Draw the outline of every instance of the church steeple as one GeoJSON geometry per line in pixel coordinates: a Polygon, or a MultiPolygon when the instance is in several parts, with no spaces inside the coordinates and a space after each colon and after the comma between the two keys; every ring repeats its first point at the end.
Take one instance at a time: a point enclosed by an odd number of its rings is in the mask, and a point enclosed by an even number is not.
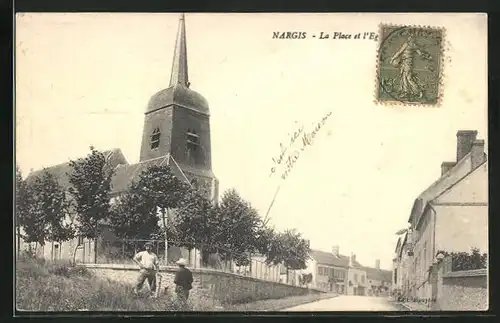
{"type": "Polygon", "coordinates": [[[144,118],[144,125],[140,155],[140,162],[156,159],[162,157],[168,157],[168,164],[172,167],[178,169],[176,176],[181,176],[181,180],[187,179],[194,185],[206,192],[208,197],[217,199],[218,191],[218,182],[212,171],[210,127],[210,112],[208,102],[202,95],[190,88],[188,73],[185,18],[183,13],[180,18],[175,46],[169,87],[159,91],[152,96],[147,105],[144,118]]]}
{"type": "Polygon", "coordinates": [[[172,66],[170,82],[170,88],[178,84],[183,85],[181,86],[189,87],[188,71],[187,56],[186,35],[185,24],[185,19],[183,12],[180,18],[175,47],[172,66]]]}

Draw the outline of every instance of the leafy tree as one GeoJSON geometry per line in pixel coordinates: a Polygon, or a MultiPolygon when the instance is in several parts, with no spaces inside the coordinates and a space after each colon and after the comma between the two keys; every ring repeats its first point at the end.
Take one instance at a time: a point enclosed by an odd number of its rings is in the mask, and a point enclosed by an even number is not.
{"type": "Polygon", "coordinates": [[[278,233],[274,235],[266,255],[266,263],[275,265],[282,264],[287,268],[287,282],[288,280],[288,273],[289,269],[296,270],[308,268],[307,267],[306,263],[309,258],[310,248],[310,244],[309,240],[304,239],[301,234],[295,230],[286,230],[282,233],[278,233]]]}
{"type": "Polygon", "coordinates": [[[257,235],[255,243],[257,251],[262,254],[265,255],[269,254],[274,242],[276,241],[277,237],[277,233],[274,228],[265,225],[261,225],[257,231],[257,235]]]}
{"type": "Polygon", "coordinates": [[[115,204],[111,208],[110,216],[108,222],[111,226],[114,233],[118,238],[125,239],[150,239],[152,235],[159,232],[158,219],[156,212],[156,208],[151,203],[147,203],[141,196],[134,192],[134,188],[120,196],[115,204]]]}
{"type": "Polygon", "coordinates": [[[23,222],[29,214],[27,212],[29,201],[29,194],[28,194],[25,180],[23,179],[21,171],[18,165],[16,165],[16,180],[15,184],[16,192],[15,198],[16,206],[15,213],[16,219],[15,224],[16,222],[17,238],[17,249],[19,254],[22,235],[21,234],[21,230],[23,222]]]}
{"type": "MultiPolygon", "coordinates": [[[[166,242],[170,233],[176,231],[171,229],[175,226],[169,219],[173,220],[173,210],[178,208],[182,200],[188,189],[187,185],[176,178],[167,165],[152,165],[143,171],[139,176],[138,180],[133,183],[130,188],[130,192],[136,196],[138,204],[142,209],[143,215],[147,215],[145,220],[150,226],[150,230],[152,227],[152,222],[155,216],[159,215],[162,225],[162,232],[166,242]]],[[[165,249],[165,257],[166,259],[168,246],[166,244],[165,249]]],[[[148,233],[154,234],[154,229],[148,233]]]]}
{"type": "Polygon", "coordinates": [[[220,237],[219,222],[220,224],[218,208],[211,203],[201,192],[195,189],[188,189],[180,202],[176,215],[176,229],[179,233],[179,237],[182,246],[191,249],[196,247],[202,251],[202,261],[206,264],[209,253],[218,251],[216,245],[220,237]]]}
{"type": "Polygon", "coordinates": [[[312,281],[312,273],[303,273],[303,274],[299,276],[299,283],[302,287],[303,286],[310,284],[312,281]]]}
{"type": "Polygon", "coordinates": [[[37,213],[33,212],[32,207],[34,205],[32,192],[30,187],[25,179],[23,179],[19,168],[16,168],[16,214],[17,218],[18,234],[21,235],[21,227],[23,231],[22,237],[26,243],[39,242],[44,243],[44,232],[40,224],[40,220],[37,213]]]}
{"type": "Polygon", "coordinates": [[[71,224],[65,222],[68,211],[68,204],[64,190],[59,184],[55,176],[50,173],[45,171],[41,176],[35,177],[31,183],[24,183],[20,188],[20,196],[25,195],[20,202],[20,207],[24,211],[20,221],[25,233],[24,238],[27,243],[35,242],[43,246],[47,240],[61,242],[70,240],[74,235],[74,231],[71,224]]]}
{"type": "Polygon", "coordinates": [[[34,179],[31,191],[34,196],[34,203],[32,210],[42,218],[45,225],[45,236],[47,240],[57,242],[62,242],[70,240],[74,237],[74,230],[71,224],[66,221],[69,209],[69,204],[67,199],[65,190],[63,188],[58,182],[57,178],[52,174],[48,172],[43,172],[43,175],[34,179]]]}
{"type": "Polygon", "coordinates": [[[97,239],[101,231],[100,225],[105,218],[109,216],[110,206],[111,181],[114,171],[106,162],[104,154],[91,146],[89,154],[85,158],[81,158],[75,161],[70,161],[70,166],[74,169],[68,174],[71,185],[68,190],[72,198],[73,205],[76,211],[76,221],[78,234],[86,238],[94,240],[94,252],[95,260],[97,260],[97,239]]]}
{"type": "Polygon", "coordinates": [[[231,250],[231,255],[225,255],[235,259],[238,266],[247,265],[250,261],[249,254],[258,250],[258,246],[256,242],[261,228],[262,221],[255,209],[247,202],[233,189],[225,192],[221,199],[221,202],[218,209],[220,223],[219,224],[218,235],[224,249],[231,250]]]}
{"type": "Polygon", "coordinates": [[[487,255],[485,254],[481,255],[481,254],[478,248],[471,248],[470,253],[464,252],[452,253],[452,271],[459,271],[472,270],[486,268],[486,261],[487,255]]]}
{"type": "Polygon", "coordinates": [[[452,252],[438,251],[438,253],[442,253],[446,256],[451,258],[452,271],[460,271],[473,270],[487,268],[487,253],[481,254],[479,249],[474,247],[468,252],[452,252]]]}

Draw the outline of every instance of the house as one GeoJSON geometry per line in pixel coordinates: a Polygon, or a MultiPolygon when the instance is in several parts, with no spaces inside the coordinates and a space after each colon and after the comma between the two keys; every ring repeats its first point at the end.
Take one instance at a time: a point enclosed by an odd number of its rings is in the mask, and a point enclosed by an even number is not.
{"type": "Polygon", "coordinates": [[[233,266],[232,271],[238,274],[264,280],[279,282],[281,277],[281,272],[283,267],[281,264],[279,265],[266,264],[266,257],[260,254],[251,255],[251,261],[248,265],[244,266],[238,266],[233,262],[233,266]]]}
{"type": "Polygon", "coordinates": [[[313,275],[312,276],[310,287],[326,291],[333,291],[339,294],[346,294],[347,281],[349,261],[349,257],[339,254],[339,246],[333,246],[331,253],[318,250],[311,250],[310,257],[307,263],[307,268],[304,273],[313,275]]]}
{"type": "Polygon", "coordinates": [[[367,296],[389,296],[392,288],[392,273],[390,270],[386,270],[380,269],[380,260],[376,260],[375,267],[364,267],[367,277],[368,283],[367,296]]]}
{"type": "Polygon", "coordinates": [[[367,273],[365,269],[356,259],[356,254],[352,253],[349,259],[348,272],[348,282],[346,290],[346,295],[353,295],[366,296],[368,286],[367,273]]]}
{"type": "Polygon", "coordinates": [[[304,270],[300,270],[288,269],[285,266],[282,265],[278,266],[280,274],[279,282],[291,285],[298,286],[303,286],[312,287],[310,286],[312,285],[308,284],[301,283],[301,277],[303,274],[307,274],[304,270]]]}
{"type": "MultiPolygon", "coordinates": [[[[191,89],[188,74],[188,66],[186,46],[185,16],[181,14],[174,53],[169,86],[153,95],[149,101],[145,112],[143,132],[141,137],[142,141],[138,163],[129,164],[120,149],[113,149],[105,152],[106,160],[106,165],[115,171],[112,181],[112,203],[127,189],[131,182],[138,178],[139,174],[150,165],[169,165],[172,171],[177,178],[198,189],[214,202],[218,200],[218,181],[212,171],[210,128],[210,114],[208,102],[202,95],[191,89]]],[[[50,259],[70,259],[75,252],[77,261],[96,261],[103,248],[102,242],[112,243],[114,238],[110,232],[105,230],[104,234],[96,241],[89,241],[80,237],[68,242],[59,243],[47,242],[43,248],[37,248],[36,252],[41,256],[50,259]]],[[[64,163],[33,172],[27,178],[28,182],[45,171],[54,174],[63,188],[68,189],[70,184],[67,173],[71,171],[70,163],[64,163]]],[[[196,254],[185,251],[177,250],[175,256],[196,254]]],[[[144,242],[138,244],[139,249],[144,242]]],[[[22,241],[17,241],[22,245],[22,241]]]]}
{"type": "Polygon", "coordinates": [[[393,260],[393,272],[392,293],[393,295],[404,294],[409,288],[409,274],[411,255],[412,252],[410,248],[410,244],[408,242],[410,237],[409,232],[405,232],[400,238],[399,236],[397,243],[393,260]]]}
{"type": "Polygon", "coordinates": [[[402,253],[403,246],[403,242],[406,238],[406,233],[404,233],[404,236],[398,238],[394,252],[393,262],[392,279],[392,294],[395,295],[402,293],[403,285],[403,251],[402,253]]]}
{"type": "Polygon", "coordinates": [[[488,172],[487,157],[484,150],[484,140],[476,140],[477,131],[467,130],[457,131],[457,144],[456,162],[443,162],[441,166],[441,176],[430,186],[416,198],[408,220],[411,226],[408,236],[408,241],[411,258],[408,270],[409,280],[407,296],[422,298],[431,298],[432,294],[429,278],[429,270],[435,259],[436,254],[440,251],[451,252],[469,252],[471,247],[478,248],[482,252],[487,252],[488,248],[488,172]]]}

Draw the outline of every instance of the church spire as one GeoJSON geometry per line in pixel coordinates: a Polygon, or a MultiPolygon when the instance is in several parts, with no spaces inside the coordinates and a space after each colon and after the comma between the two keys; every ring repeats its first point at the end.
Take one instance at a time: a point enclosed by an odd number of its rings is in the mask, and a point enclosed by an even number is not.
{"type": "Polygon", "coordinates": [[[170,87],[180,84],[184,86],[189,87],[188,73],[187,56],[186,38],[185,23],[185,19],[183,12],[180,18],[175,48],[173,59],[171,75],[170,82],[170,87]]]}

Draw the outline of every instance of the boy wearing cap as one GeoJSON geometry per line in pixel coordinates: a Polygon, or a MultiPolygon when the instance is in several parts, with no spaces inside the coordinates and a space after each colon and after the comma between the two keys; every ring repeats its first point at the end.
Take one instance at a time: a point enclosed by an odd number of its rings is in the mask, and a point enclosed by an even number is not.
{"type": "Polygon", "coordinates": [[[141,289],[145,281],[147,278],[151,293],[153,296],[156,289],[156,271],[158,270],[159,264],[158,258],[156,254],[152,252],[153,243],[147,242],[145,245],[145,251],[138,252],[133,258],[133,261],[138,264],[140,268],[140,272],[134,292],[138,294],[141,289]]]}
{"type": "Polygon", "coordinates": [[[192,272],[186,268],[187,262],[185,259],[181,258],[177,262],[179,269],[175,276],[174,282],[176,285],[175,291],[180,300],[186,302],[189,296],[189,292],[192,288],[193,279],[192,272]]]}

